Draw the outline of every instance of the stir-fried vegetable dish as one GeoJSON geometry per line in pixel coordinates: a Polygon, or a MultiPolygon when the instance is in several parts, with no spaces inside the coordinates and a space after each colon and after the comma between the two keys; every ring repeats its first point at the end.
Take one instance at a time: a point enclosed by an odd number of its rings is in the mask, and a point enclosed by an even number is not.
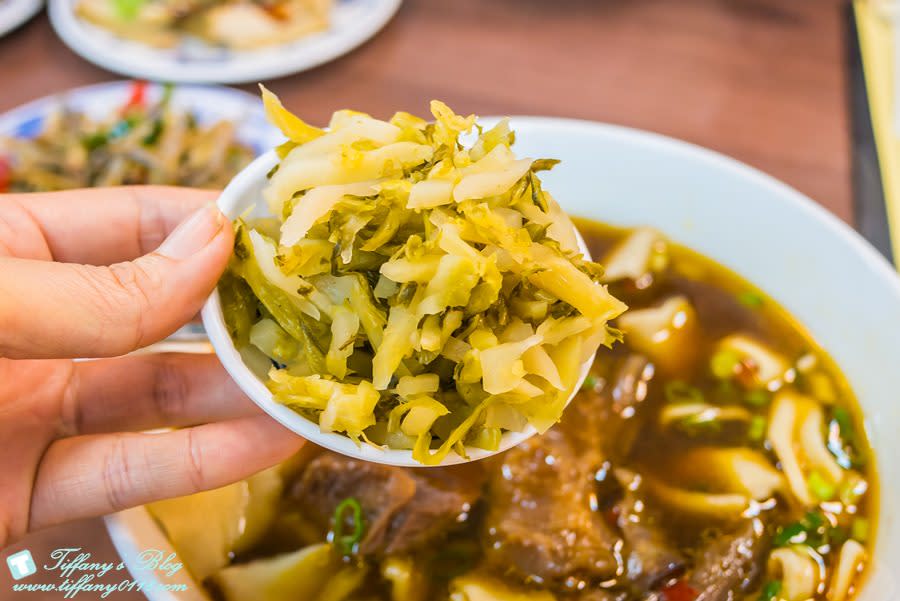
{"type": "Polygon", "coordinates": [[[857,405],[838,369],[774,302],[726,270],[646,229],[621,231],[580,222],[593,255],[607,266],[604,282],[632,308],[613,323],[624,332],[624,342],[598,352],[592,372],[556,427],[505,453],[480,462],[426,470],[397,468],[359,461],[308,446],[290,461],[236,485],[151,506],[188,569],[214,599],[226,601],[699,601],[845,601],[858,590],[875,531],[875,471],[857,405]]]}
{"type": "Polygon", "coordinates": [[[502,434],[532,426],[543,432],[557,422],[580,379],[582,368],[601,344],[611,344],[618,334],[606,324],[626,308],[599,282],[604,270],[582,256],[572,224],[540,182],[539,171],[553,167],[554,161],[517,158],[511,150],[514,136],[505,120],[483,131],[472,116],[458,116],[440,102],[432,102],[433,122],[400,112],[386,122],[352,111],[335,112],[327,132],[301,122],[264,89],[268,117],[287,137],[260,201],[274,217],[238,220],[234,256],[219,289],[225,320],[248,365],[259,366],[275,399],[318,423],[322,431],[342,433],[358,441],[413,451],[413,458],[424,464],[439,464],[452,450],[464,456],[466,446],[497,450],[502,434]],[[472,132],[466,145],[460,136],[472,132]]]}
{"type": "Polygon", "coordinates": [[[159,184],[209,188],[221,188],[254,157],[254,150],[236,139],[234,122],[226,121],[200,125],[191,113],[170,105],[171,87],[155,103],[147,99],[147,83],[136,82],[120,110],[101,120],[66,107],[63,100],[58,110],[45,117],[41,130],[35,138],[13,137],[0,140],[0,187],[2,191],[23,192],[52,191],[87,187],[145,184],[159,184]]]}
{"type": "Polygon", "coordinates": [[[189,35],[214,45],[240,49],[250,49],[288,42],[328,28],[333,0],[80,0],[76,5],[76,12],[79,16],[120,36],[160,47],[176,46],[189,35]]]}

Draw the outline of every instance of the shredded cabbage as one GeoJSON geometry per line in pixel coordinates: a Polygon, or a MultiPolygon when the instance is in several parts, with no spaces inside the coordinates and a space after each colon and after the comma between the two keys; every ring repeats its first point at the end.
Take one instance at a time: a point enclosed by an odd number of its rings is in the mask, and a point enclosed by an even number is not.
{"type": "Polygon", "coordinates": [[[388,123],[354,111],[336,111],[326,131],[308,125],[285,109],[273,93],[262,90],[267,115],[289,140],[278,148],[280,160],[262,194],[271,217],[237,220],[235,252],[220,286],[224,317],[242,356],[267,357],[272,363],[267,383],[275,399],[319,424],[323,431],[342,433],[355,440],[411,449],[416,461],[438,464],[451,452],[464,453],[465,446],[496,449],[503,432],[533,426],[542,432],[557,422],[577,382],[581,365],[602,344],[611,344],[618,336],[606,323],[626,309],[599,280],[602,270],[579,254],[572,223],[542,186],[537,172],[551,168],[557,161],[516,157],[511,147],[516,137],[505,120],[485,132],[476,126],[476,117],[458,115],[440,101],[431,103],[433,123],[399,111],[388,123]],[[473,143],[463,144],[461,137],[477,128],[473,143]]]}

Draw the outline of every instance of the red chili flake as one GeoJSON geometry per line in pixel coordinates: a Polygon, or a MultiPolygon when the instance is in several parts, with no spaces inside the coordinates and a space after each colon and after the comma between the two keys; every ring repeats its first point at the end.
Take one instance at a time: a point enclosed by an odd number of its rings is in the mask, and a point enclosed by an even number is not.
{"type": "Polygon", "coordinates": [[[12,178],[12,170],[10,165],[8,159],[4,157],[0,157],[0,192],[5,192],[9,190],[12,178]]]}
{"type": "Polygon", "coordinates": [[[661,593],[665,601],[693,601],[699,596],[699,592],[682,580],[678,580],[672,584],[662,589],[661,593]]]}
{"type": "Polygon", "coordinates": [[[620,508],[617,506],[613,506],[603,512],[604,519],[608,525],[615,527],[618,521],[620,514],[620,508]]]}
{"type": "Polygon", "coordinates": [[[137,80],[132,83],[129,98],[122,109],[122,113],[127,113],[130,109],[137,108],[144,108],[146,101],[146,94],[148,87],[148,81],[137,80]]]}

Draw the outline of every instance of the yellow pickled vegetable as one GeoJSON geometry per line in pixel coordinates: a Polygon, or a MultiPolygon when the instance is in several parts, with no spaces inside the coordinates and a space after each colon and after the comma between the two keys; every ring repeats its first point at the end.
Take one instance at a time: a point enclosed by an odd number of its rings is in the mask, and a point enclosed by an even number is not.
{"type": "Polygon", "coordinates": [[[220,291],[227,302],[226,321],[237,346],[251,346],[273,361],[267,383],[275,398],[318,423],[323,431],[343,433],[354,439],[410,448],[421,463],[438,463],[450,452],[468,445],[494,448],[504,430],[530,424],[543,431],[557,421],[578,380],[581,365],[603,344],[610,344],[618,334],[606,324],[626,309],[600,282],[601,268],[578,253],[572,223],[541,185],[537,172],[552,167],[555,161],[518,158],[510,148],[515,138],[506,120],[482,132],[467,147],[461,137],[475,128],[475,116],[459,116],[441,102],[432,102],[433,123],[402,112],[385,122],[354,111],[337,111],[328,130],[315,129],[287,111],[273,94],[263,90],[267,114],[289,139],[262,195],[273,216],[256,222],[238,220],[235,252],[220,291]]]}

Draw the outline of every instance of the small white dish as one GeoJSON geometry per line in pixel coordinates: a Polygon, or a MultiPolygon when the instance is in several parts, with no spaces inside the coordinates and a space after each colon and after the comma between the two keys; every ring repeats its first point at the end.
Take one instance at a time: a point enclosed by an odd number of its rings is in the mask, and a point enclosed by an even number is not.
{"type": "Polygon", "coordinates": [[[5,0],[0,2],[0,37],[4,36],[30,20],[40,11],[44,4],[44,0],[5,0]]]}
{"type": "Polygon", "coordinates": [[[348,53],[372,37],[385,26],[397,11],[402,0],[335,0],[329,29],[287,43],[251,50],[236,50],[210,45],[196,39],[186,37],[183,43],[173,48],[157,48],[138,41],[124,38],[78,17],[75,10],[78,0],[51,0],[48,11],[52,25],[65,44],[88,61],[114,72],[142,79],[183,83],[249,83],[276,78],[310,69],[348,53]]]}
{"type": "MultiPolygon", "coordinates": [[[[317,424],[274,400],[263,380],[246,365],[229,335],[223,316],[218,291],[214,290],[201,312],[205,330],[222,364],[246,395],[267,413],[287,428],[315,444],[348,456],[382,464],[410,467],[426,467],[413,459],[411,450],[380,448],[366,443],[358,444],[342,434],[322,432],[317,424]]],[[[232,180],[219,197],[218,206],[230,219],[243,214],[252,207],[251,217],[269,216],[264,210],[262,190],[268,182],[267,175],[278,162],[277,154],[273,151],[259,157],[232,180]]],[[[466,447],[467,460],[453,451],[438,465],[445,466],[483,459],[518,445],[538,432],[530,425],[521,432],[504,432],[496,452],[473,447],[466,447]]],[[[592,360],[582,365],[576,392],[589,372],[592,360]]],[[[591,257],[583,240],[578,234],[579,246],[587,258],[591,257]]]]}

